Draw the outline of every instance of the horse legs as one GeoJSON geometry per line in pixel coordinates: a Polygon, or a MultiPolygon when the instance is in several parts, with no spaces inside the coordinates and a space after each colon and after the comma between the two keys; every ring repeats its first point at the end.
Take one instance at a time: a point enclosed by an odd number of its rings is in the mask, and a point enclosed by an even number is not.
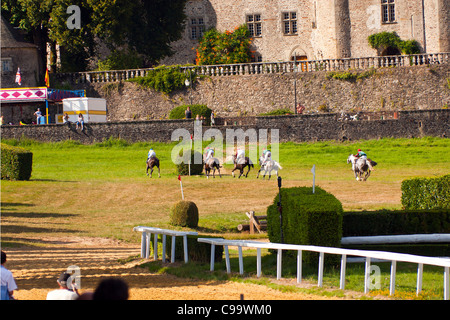
{"type": "Polygon", "coordinates": [[[160,168],[158,165],[158,177],[161,178],[160,172],[160,168]]]}
{"type": "Polygon", "coordinates": [[[260,168],[257,174],[257,177],[256,177],[258,180],[259,175],[261,171],[261,170],[260,168]]]}
{"type": "Polygon", "coordinates": [[[250,166],[248,166],[248,170],[245,176],[247,178],[250,170],[250,166]]]}

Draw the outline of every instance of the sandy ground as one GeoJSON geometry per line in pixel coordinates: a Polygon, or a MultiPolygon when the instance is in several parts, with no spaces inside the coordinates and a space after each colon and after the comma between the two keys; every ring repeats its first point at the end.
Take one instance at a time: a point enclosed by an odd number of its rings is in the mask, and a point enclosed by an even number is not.
{"type": "MultiPolygon", "coordinates": [[[[81,293],[88,292],[94,290],[100,280],[110,277],[120,277],[128,283],[130,290],[130,300],[239,300],[242,294],[245,300],[323,300],[327,297],[298,293],[285,293],[262,285],[238,283],[229,281],[208,281],[184,279],[169,275],[149,273],[146,269],[136,266],[142,261],[135,261],[124,265],[117,260],[139,255],[140,251],[139,246],[120,243],[112,240],[83,238],[63,239],[50,238],[45,239],[50,246],[43,248],[3,248],[9,257],[5,267],[12,271],[19,289],[15,293],[15,297],[20,300],[45,300],[48,292],[57,288],[56,280],[61,272],[66,270],[70,265],[79,267],[81,278],[81,293]]],[[[348,295],[345,299],[353,299],[353,295],[348,295]]],[[[290,280],[286,280],[290,284],[294,283],[290,280]]]]}

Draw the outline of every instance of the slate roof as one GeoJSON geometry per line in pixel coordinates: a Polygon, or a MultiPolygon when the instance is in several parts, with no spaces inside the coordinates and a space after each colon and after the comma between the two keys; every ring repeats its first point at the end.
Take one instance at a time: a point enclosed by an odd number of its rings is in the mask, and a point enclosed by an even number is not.
{"type": "Polygon", "coordinates": [[[1,48],[37,48],[37,46],[31,43],[25,41],[18,31],[14,29],[8,21],[1,15],[1,36],[0,40],[1,44],[1,48]]]}

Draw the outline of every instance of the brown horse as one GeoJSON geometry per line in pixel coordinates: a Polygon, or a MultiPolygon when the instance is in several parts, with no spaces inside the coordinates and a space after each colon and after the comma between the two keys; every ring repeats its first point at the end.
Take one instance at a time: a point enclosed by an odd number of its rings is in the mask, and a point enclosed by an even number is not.
{"type": "Polygon", "coordinates": [[[150,176],[151,179],[154,168],[156,166],[158,169],[158,174],[159,178],[161,177],[160,172],[160,163],[158,158],[154,156],[151,156],[147,161],[147,166],[146,170],[147,176],[150,176]],[[149,175],[148,170],[151,169],[150,174],[151,175],[149,175]]]}
{"type": "Polygon", "coordinates": [[[254,166],[252,162],[249,158],[250,157],[245,157],[244,160],[245,160],[243,164],[238,164],[236,161],[236,155],[233,155],[234,170],[233,168],[232,173],[232,174],[234,178],[234,172],[235,170],[239,170],[240,172],[239,179],[243,174],[244,168],[248,166],[248,170],[246,174],[245,175],[246,179],[248,176],[248,174],[252,166],[253,168],[254,166]]]}
{"type": "Polygon", "coordinates": [[[216,158],[211,158],[207,160],[204,165],[205,167],[205,172],[208,179],[209,177],[210,171],[213,170],[213,178],[215,178],[215,171],[217,168],[220,177],[221,179],[220,167],[221,167],[218,159],[216,158]]]}

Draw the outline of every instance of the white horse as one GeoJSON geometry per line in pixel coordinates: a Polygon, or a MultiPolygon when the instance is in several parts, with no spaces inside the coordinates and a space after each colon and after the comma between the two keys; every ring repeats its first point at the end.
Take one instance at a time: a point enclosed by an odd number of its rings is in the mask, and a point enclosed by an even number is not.
{"type": "Polygon", "coordinates": [[[264,165],[260,165],[264,162],[264,158],[262,155],[259,159],[260,168],[258,172],[257,177],[258,178],[261,171],[264,170],[264,172],[263,179],[264,179],[268,171],[269,173],[269,181],[271,177],[271,171],[275,170],[277,176],[278,178],[278,171],[282,169],[281,165],[277,162],[273,160],[268,160],[264,165]]]}
{"type": "Polygon", "coordinates": [[[367,162],[370,161],[372,167],[376,165],[377,163],[368,159],[365,159],[356,157],[352,154],[347,158],[347,163],[351,163],[352,165],[352,170],[354,171],[355,177],[357,181],[366,181],[370,175],[371,171],[369,166],[367,162]]]}

